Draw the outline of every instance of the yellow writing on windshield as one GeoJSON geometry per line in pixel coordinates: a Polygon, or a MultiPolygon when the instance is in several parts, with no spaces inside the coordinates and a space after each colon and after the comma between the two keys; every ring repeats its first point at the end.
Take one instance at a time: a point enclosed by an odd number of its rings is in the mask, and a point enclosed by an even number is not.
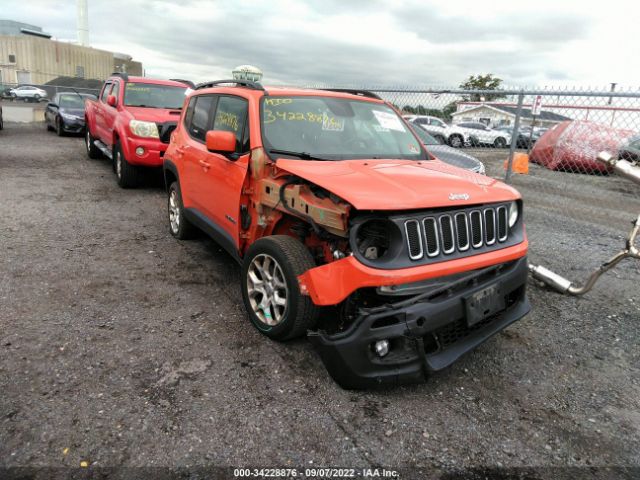
{"type": "Polygon", "coordinates": [[[216,127],[221,126],[225,126],[230,128],[237,133],[239,126],[238,115],[228,112],[218,111],[216,115],[215,124],[216,127]]]}
{"type": "Polygon", "coordinates": [[[293,103],[293,99],[289,98],[265,98],[264,103],[266,104],[264,105],[275,106],[293,103]]]}
{"type": "Polygon", "coordinates": [[[263,120],[264,124],[269,124],[278,121],[287,121],[306,122],[317,123],[325,125],[342,125],[345,123],[332,116],[329,116],[325,113],[304,112],[278,111],[274,112],[269,109],[264,109],[263,120]]]}

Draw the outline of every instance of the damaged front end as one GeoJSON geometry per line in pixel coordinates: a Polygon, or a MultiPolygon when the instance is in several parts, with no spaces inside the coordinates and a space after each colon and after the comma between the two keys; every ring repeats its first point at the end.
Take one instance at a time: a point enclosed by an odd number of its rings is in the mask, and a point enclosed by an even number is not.
{"type": "Polygon", "coordinates": [[[341,331],[330,332],[326,330],[309,332],[309,339],[314,344],[331,376],[344,388],[362,388],[424,381],[429,375],[450,365],[459,358],[529,312],[530,306],[526,296],[527,264],[526,256],[516,260],[462,274],[388,288],[365,289],[354,293],[349,299],[353,304],[346,315],[350,316],[349,326],[341,331]]]}

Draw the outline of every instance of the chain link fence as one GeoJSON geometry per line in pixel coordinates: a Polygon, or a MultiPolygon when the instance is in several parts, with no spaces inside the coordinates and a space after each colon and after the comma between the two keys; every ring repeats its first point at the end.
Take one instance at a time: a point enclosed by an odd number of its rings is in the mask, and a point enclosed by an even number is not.
{"type": "MultiPolygon", "coordinates": [[[[427,133],[427,143],[436,144],[434,154],[447,162],[450,153],[468,155],[483,163],[487,175],[506,182],[520,191],[524,199],[532,259],[543,262],[563,250],[555,247],[572,240],[562,232],[579,233],[585,240],[584,246],[599,242],[606,247],[618,248],[640,210],[640,190],[630,181],[611,174],[609,168],[596,160],[597,154],[605,149],[617,157],[637,162],[640,155],[640,91],[520,90],[464,90],[426,89],[420,90],[372,88],[373,92],[396,106],[413,126],[427,133]],[[448,154],[440,153],[443,149],[450,150],[448,154]]],[[[578,256],[582,246],[575,245],[578,256]]],[[[592,259],[595,265],[604,259],[592,259]]]]}
{"type": "Polygon", "coordinates": [[[93,88],[80,87],[72,85],[28,84],[23,85],[4,83],[0,83],[0,99],[6,101],[10,101],[30,103],[36,103],[45,102],[53,99],[57,93],[70,92],[76,92],[82,94],[88,94],[98,96],[101,87],[93,88]],[[44,91],[45,96],[30,89],[25,90],[24,87],[34,87],[39,90],[44,91]]]}

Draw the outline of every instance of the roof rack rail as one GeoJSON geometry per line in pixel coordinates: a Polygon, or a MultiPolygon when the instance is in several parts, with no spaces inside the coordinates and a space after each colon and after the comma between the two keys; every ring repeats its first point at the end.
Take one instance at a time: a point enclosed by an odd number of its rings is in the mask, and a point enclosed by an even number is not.
{"type": "Polygon", "coordinates": [[[179,82],[185,84],[191,88],[191,89],[195,89],[195,83],[189,80],[174,78],[172,78],[168,80],[179,82]]]}
{"type": "Polygon", "coordinates": [[[347,93],[355,95],[360,96],[382,100],[382,98],[376,94],[370,91],[366,90],[353,89],[343,88],[320,88],[319,90],[339,92],[343,93],[347,93]]]}
{"type": "Polygon", "coordinates": [[[262,90],[267,94],[266,89],[259,83],[247,80],[235,79],[228,80],[220,80],[209,82],[201,83],[195,86],[195,90],[213,87],[224,84],[234,84],[241,87],[257,90],[262,90]]]}
{"type": "Polygon", "coordinates": [[[117,76],[122,78],[125,82],[128,81],[129,81],[129,77],[127,73],[121,72],[114,72],[109,76],[117,76]]]}

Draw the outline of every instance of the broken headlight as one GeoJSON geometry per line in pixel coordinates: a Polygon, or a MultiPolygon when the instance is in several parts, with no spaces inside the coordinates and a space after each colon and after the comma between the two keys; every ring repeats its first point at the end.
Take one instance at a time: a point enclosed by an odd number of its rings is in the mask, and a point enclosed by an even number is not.
{"type": "Polygon", "coordinates": [[[402,235],[396,224],[386,219],[370,219],[359,225],[355,237],[356,248],[359,254],[366,259],[372,261],[384,258],[389,251],[394,250],[402,245],[402,235]]]}

